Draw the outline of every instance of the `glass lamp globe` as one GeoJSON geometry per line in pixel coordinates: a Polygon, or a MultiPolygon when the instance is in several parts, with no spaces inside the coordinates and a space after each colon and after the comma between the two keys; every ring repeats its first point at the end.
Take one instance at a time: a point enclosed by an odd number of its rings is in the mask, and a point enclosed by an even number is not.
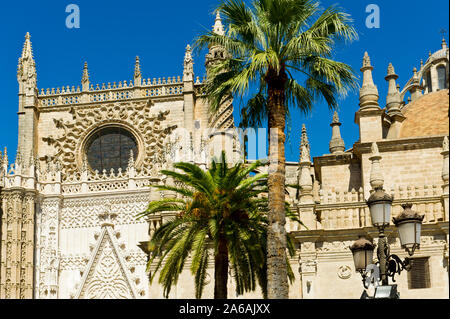
{"type": "Polygon", "coordinates": [[[422,222],[424,218],[424,215],[420,215],[416,212],[411,210],[413,204],[404,204],[402,206],[404,210],[397,218],[393,218],[393,222],[398,229],[401,245],[408,253],[411,257],[414,253],[415,249],[420,248],[421,228],[422,222]]]}
{"type": "Polygon", "coordinates": [[[373,263],[373,254],[375,246],[372,243],[362,236],[360,238],[350,247],[349,247],[352,252],[356,271],[360,272],[364,272],[366,270],[367,266],[373,263]]]}
{"type": "Polygon", "coordinates": [[[393,198],[389,195],[381,188],[377,188],[371,195],[368,200],[367,203],[369,207],[370,212],[373,225],[379,228],[383,228],[389,225],[390,221],[391,210],[393,198]]]}

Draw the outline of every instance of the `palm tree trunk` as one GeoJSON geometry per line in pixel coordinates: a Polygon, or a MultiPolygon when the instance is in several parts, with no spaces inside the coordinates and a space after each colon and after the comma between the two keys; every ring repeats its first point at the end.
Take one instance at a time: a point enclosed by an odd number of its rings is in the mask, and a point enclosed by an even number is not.
{"type": "Polygon", "coordinates": [[[221,234],[219,237],[218,250],[215,256],[215,278],[214,295],[214,299],[227,299],[227,293],[228,271],[228,254],[227,241],[221,234]]]}
{"type": "Polygon", "coordinates": [[[269,221],[267,237],[267,286],[268,299],[287,299],[289,294],[288,278],[287,273],[286,256],[287,242],[286,244],[285,213],[285,135],[285,85],[287,78],[285,71],[282,69],[278,74],[273,70],[269,70],[266,76],[266,80],[268,85],[268,115],[269,137],[269,157],[270,163],[268,181],[269,192],[268,197],[269,203],[269,221]]]}

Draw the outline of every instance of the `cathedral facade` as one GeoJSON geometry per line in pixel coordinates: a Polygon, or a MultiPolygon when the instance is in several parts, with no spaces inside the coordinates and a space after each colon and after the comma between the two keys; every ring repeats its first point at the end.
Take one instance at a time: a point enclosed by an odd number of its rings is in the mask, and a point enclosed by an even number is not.
{"type": "MultiPolygon", "coordinates": [[[[217,113],[211,116],[207,103],[202,97],[204,81],[194,76],[191,47],[185,49],[183,76],[147,80],[142,77],[139,57],[135,61],[133,80],[93,85],[85,63],[80,86],[38,90],[36,66],[28,33],[18,65],[19,101],[19,134],[16,160],[9,161],[6,149],[0,156],[0,187],[1,203],[0,298],[62,299],[67,298],[162,298],[162,289],[156,281],[150,285],[146,268],[148,258],[146,245],[155,229],[173,215],[161,214],[145,219],[135,218],[150,202],[171,195],[149,188],[150,184],[173,183],[170,179],[160,174],[160,169],[171,169],[172,163],[183,160],[205,167],[213,154],[210,145],[228,145],[227,150],[238,157],[243,153],[236,135],[225,133],[234,128],[232,98],[225,100],[217,113]]],[[[398,277],[399,290],[404,298],[448,298],[448,220],[449,214],[448,83],[449,51],[444,41],[442,49],[431,55],[401,90],[397,87],[394,67],[389,65],[386,79],[389,90],[385,108],[380,107],[377,88],[372,78],[372,65],[367,53],[363,59],[363,81],[360,93],[360,106],[354,118],[360,129],[360,138],[348,150],[340,135],[340,124],[337,112],[331,123],[330,153],[311,159],[306,127],[302,131],[299,162],[287,164],[287,183],[300,185],[299,191],[291,190],[287,199],[307,228],[288,222],[287,227],[296,244],[297,252],[291,262],[297,279],[290,287],[290,298],[358,298],[363,290],[360,276],[355,271],[349,246],[360,236],[375,240],[377,232],[371,224],[367,202],[375,179],[382,182],[386,191],[394,196],[393,215],[401,213],[403,203],[412,203],[415,210],[425,215],[421,247],[414,257],[421,260],[420,267],[398,277]]],[[[170,298],[194,298],[194,279],[187,268],[171,293],[170,298]]],[[[220,46],[211,46],[205,60],[206,67],[227,55],[220,46]]],[[[393,252],[403,257],[395,227],[387,229],[393,252]]],[[[204,296],[209,299],[213,294],[213,265],[204,296]]],[[[213,32],[224,33],[221,19],[217,16],[213,32]]],[[[243,296],[249,298],[261,298],[260,291],[243,296]]],[[[232,279],[228,297],[234,296],[232,279]]]]}

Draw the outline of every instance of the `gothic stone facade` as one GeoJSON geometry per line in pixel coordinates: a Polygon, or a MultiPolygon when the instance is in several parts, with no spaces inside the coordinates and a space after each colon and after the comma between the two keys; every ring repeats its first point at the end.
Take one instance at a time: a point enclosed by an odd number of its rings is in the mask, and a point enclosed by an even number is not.
{"type": "MultiPolygon", "coordinates": [[[[224,142],[215,136],[201,133],[204,128],[213,127],[222,130],[234,127],[232,99],[225,101],[217,114],[210,116],[208,106],[201,97],[203,83],[194,75],[191,51],[187,46],[182,78],[143,79],[137,57],[133,80],[99,85],[91,85],[87,63],[84,67],[81,86],[38,90],[36,69],[29,35],[27,34],[18,70],[19,94],[19,132],[17,159],[10,165],[6,150],[0,156],[0,187],[1,203],[0,298],[162,298],[162,289],[157,283],[149,284],[146,269],[147,256],[143,248],[155,229],[171,216],[163,214],[146,219],[136,219],[136,215],[145,209],[149,201],[167,196],[148,187],[151,183],[172,183],[158,172],[178,160],[189,160],[203,167],[211,154],[208,145],[224,142]],[[99,135],[110,130],[121,133],[128,152],[126,159],[120,153],[121,167],[113,170],[95,169],[103,155],[89,153],[99,135]],[[181,127],[189,133],[183,144],[176,133],[181,127]]],[[[362,291],[361,278],[355,271],[349,246],[361,235],[373,240],[378,233],[372,226],[366,201],[375,183],[383,183],[386,190],[394,195],[393,215],[400,214],[402,203],[411,202],[416,210],[425,215],[421,247],[414,257],[428,257],[429,288],[409,289],[407,272],[396,278],[403,298],[448,298],[448,179],[448,55],[448,50],[443,42],[442,49],[431,55],[400,92],[396,85],[394,68],[389,65],[387,79],[389,87],[386,108],[380,109],[377,89],[372,80],[372,68],[368,54],[364,57],[360,107],[354,119],[360,128],[360,139],[347,151],[340,135],[340,123],[336,113],[333,119],[329,154],[311,160],[306,128],[303,129],[299,163],[287,163],[287,181],[301,185],[300,191],[292,190],[287,198],[308,228],[288,223],[288,230],[296,241],[297,253],[291,262],[297,278],[290,290],[290,298],[358,298],[362,291]]],[[[186,270],[171,293],[171,298],[194,298],[193,276],[186,270]]],[[[206,57],[206,65],[224,57],[223,49],[212,46],[206,57]]],[[[393,251],[403,257],[395,229],[390,227],[388,232],[393,251]]],[[[205,292],[206,299],[213,296],[213,265],[205,292]]],[[[233,152],[240,155],[239,142],[230,137],[233,152]]],[[[219,15],[213,28],[216,33],[223,33],[219,15]]],[[[258,298],[262,295],[257,291],[243,297],[258,298]]],[[[232,278],[228,297],[234,297],[232,278]]]]}

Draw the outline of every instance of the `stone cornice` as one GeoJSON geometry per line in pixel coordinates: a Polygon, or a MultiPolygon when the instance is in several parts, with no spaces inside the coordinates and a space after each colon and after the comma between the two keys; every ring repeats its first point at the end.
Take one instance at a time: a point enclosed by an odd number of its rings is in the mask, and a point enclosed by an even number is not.
{"type": "MultiPolygon", "coordinates": [[[[436,148],[442,148],[443,139],[445,135],[435,135],[437,136],[417,137],[406,138],[398,139],[388,140],[384,140],[376,141],[380,152],[404,151],[409,150],[419,149],[436,148]]],[[[364,143],[356,142],[353,147],[353,153],[359,157],[363,154],[371,154],[371,147],[372,143],[364,143]]]]}
{"type": "MultiPolygon", "coordinates": [[[[363,227],[359,228],[337,229],[326,230],[322,229],[318,230],[303,230],[290,232],[290,234],[297,242],[317,242],[321,241],[328,242],[335,241],[356,240],[360,236],[364,236],[370,240],[378,237],[378,230],[374,227],[363,227]]],[[[444,235],[448,234],[448,228],[449,222],[436,222],[438,223],[422,224],[422,236],[429,236],[439,234],[444,235]]],[[[398,237],[398,233],[395,226],[392,225],[385,229],[385,233],[389,239],[398,237]]]]}

